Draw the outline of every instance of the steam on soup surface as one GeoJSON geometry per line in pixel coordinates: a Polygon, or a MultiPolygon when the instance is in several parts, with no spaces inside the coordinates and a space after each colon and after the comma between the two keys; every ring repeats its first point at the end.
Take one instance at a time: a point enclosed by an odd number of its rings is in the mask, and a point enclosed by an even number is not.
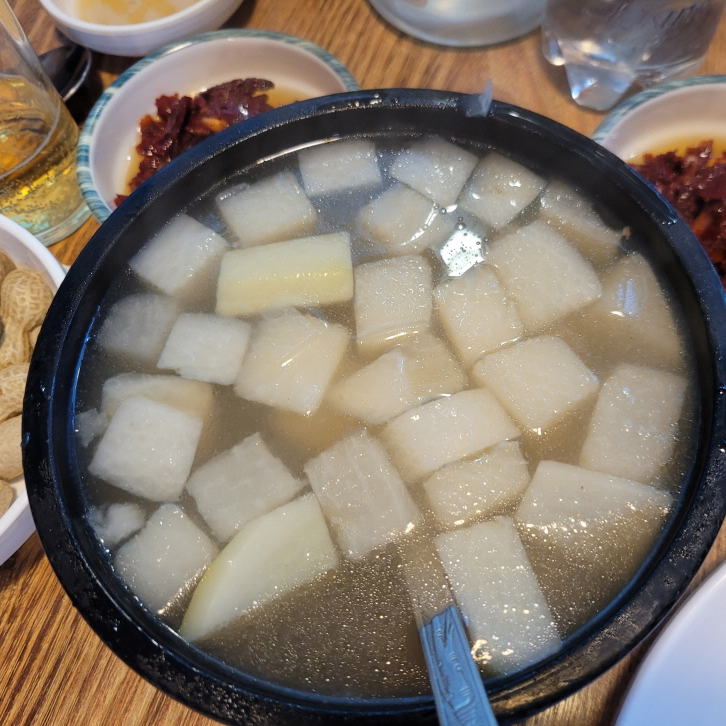
{"type": "Polygon", "coordinates": [[[429,688],[406,583],[407,552],[439,559],[468,624],[473,653],[486,674],[514,672],[548,656],[619,593],[647,555],[673,509],[690,456],[695,417],[694,384],[673,306],[635,240],[607,223],[578,191],[493,151],[426,136],[418,139],[351,139],[324,143],[265,163],[174,217],[134,256],[111,290],[79,376],[77,430],[92,520],[121,577],[144,603],[204,651],[272,682],[328,694],[374,697],[421,694],[429,688]]]}

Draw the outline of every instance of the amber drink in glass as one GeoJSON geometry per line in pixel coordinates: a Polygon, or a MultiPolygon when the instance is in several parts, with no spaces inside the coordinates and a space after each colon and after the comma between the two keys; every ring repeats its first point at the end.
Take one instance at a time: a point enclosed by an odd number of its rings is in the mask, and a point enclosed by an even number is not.
{"type": "Polygon", "coordinates": [[[45,244],[49,245],[65,237],[79,227],[89,215],[78,184],[75,169],[75,155],[79,129],[46,74],[6,0],[0,0],[0,212],[21,224],[45,244]]]}

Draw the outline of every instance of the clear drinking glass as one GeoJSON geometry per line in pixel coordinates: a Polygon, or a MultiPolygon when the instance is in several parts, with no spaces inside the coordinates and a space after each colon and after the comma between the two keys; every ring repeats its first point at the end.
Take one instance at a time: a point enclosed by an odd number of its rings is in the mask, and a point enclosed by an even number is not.
{"type": "Polygon", "coordinates": [[[0,0],[0,213],[16,221],[47,245],[62,239],[80,226],[90,214],[84,202],[76,177],[75,162],[78,128],[46,74],[6,0],[0,0]]]}
{"type": "Polygon", "coordinates": [[[564,65],[573,98],[578,104],[598,110],[610,109],[634,83],[644,87],[693,71],[701,64],[723,12],[726,0],[547,0],[542,27],[543,51],[546,58],[555,65],[564,65]]]}

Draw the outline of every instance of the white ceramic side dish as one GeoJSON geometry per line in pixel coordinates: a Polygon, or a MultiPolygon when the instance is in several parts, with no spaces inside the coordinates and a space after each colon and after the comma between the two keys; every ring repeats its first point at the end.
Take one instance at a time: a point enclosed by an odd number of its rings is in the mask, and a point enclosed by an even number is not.
{"type": "Polygon", "coordinates": [[[726,619],[724,615],[724,602],[726,598],[726,563],[724,563],[693,593],[658,637],[642,663],[629,689],[614,726],[644,726],[651,723],[660,726],[682,726],[687,723],[702,726],[723,726],[726,710],[726,690],[722,687],[726,670],[726,619]]]}
{"type": "Polygon", "coordinates": [[[134,64],[106,90],[92,110],[81,133],[77,157],[78,177],[84,197],[93,214],[100,222],[104,221],[115,207],[114,197],[125,192],[132,156],[137,143],[140,119],[147,114],[156,115],[155,99],[161,95],[185,94],[193,95],[217,84],[238,78],[256,77],[270,80],[278,87],[294,93],[298,100],[358,89],[355,79],[335,57],[310,42],[285,34],[254,30],[225,30],[200,35],[168,46],[134,64]]]}
{"type": "Polygon", "coordinates": [[[77,43],[98,51],[115,55],[137,57],[143,56],[171,42],[187,36],[213,30],[220,27],[235,11],[241,4],[243,0],[200,0],[178,12],[149,22],[121,25],[109,25],[84,21],[77,16],[75,0],[39,0],[62,32],[77,43]]]}
{"type": "MultiPolygon", "coordinates": [[[[65,275],[65,270],[48,249],[26,230],[5,216],[0,215],[0,249],[7,253],[19,267],[25,267],[35,269],[41,272],[54,292],[58,289],[65,275]]],[[[35,528],[29,505],[23,476],[9,482],[15,492],[15,498],[10,507],[0,518],[0,566],[26,541],[35,528]]]]}
{"type": "Polygon", "coordinates": [[[726,137],[726,75],[710,75],[685,78],[658,85],[638,93],[619,105],[603,119],[592,135],[593,139],[625,161],[629,161],[650,150],[661,149],[672,140],[692,139],[697,143],[702,140],[726,137]]]}

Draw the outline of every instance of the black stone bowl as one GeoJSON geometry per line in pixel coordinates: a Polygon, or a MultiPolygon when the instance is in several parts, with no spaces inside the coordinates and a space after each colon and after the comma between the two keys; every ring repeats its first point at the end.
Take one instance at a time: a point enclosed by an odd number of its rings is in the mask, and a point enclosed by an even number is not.
{"type": "Polygon", "coordinates": [[[87,502],[80,484],[74,429],[74,414],[77,376],[89,333],[109,286],[139,247],[173,215],[259,161],[313,141],[337,137],[392,133],[412,137],[436,133],[465,145],[493,146],[545,176],[561,177],[593,196],[601,213],[629,226],[641,250],[651,261],[680,308],[694,356],[699,391],[697,449],[675,512],[645,563],[611,605],[569,639],[558,654],[519,673],[486,681],[493,705],[502,723],[509,723],[539,711],[584,686],[622,658],[658,624],[678,600],[702,563],[726,513],[725,375],[726,311],[721,283],[694,236],[665,201],[624,163],[589,139],[546,118],[497,101],[485,117],[476,114],[475,96],[424,90],[383,90],[353,92],[298,103],[266,113],[212,137],[156,174],[111,215],[82,252],[58,292],[48,314],[31,365],[23,415],[25,475],[31,506],[42,544],[57,575],[78,610],[107,645],[134,670],[163,691],[191,707],[228,724],[328,724],[434,724],[436,720],[432,697],[369,700],[326,697],[276,686],[229,667],[194,648],[145,609],[113,571],[110,558],[97,539],[86,517],[87,502]]]}

